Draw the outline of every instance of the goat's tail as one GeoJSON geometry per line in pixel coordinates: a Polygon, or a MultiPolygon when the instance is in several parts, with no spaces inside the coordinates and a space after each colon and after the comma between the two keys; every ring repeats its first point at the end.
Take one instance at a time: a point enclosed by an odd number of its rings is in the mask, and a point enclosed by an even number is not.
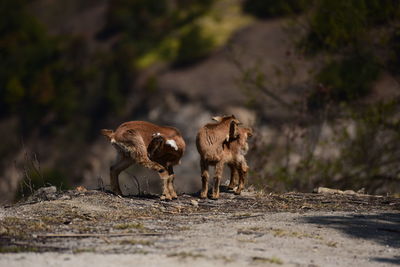
{"type": "Polygon", "coordinates": [[[105,136],[110,140],[112,139],[114,135],[114,131],[112,130],[107,129],[103,129],[99,132],[101,132],[101,134],[105,136]]]}

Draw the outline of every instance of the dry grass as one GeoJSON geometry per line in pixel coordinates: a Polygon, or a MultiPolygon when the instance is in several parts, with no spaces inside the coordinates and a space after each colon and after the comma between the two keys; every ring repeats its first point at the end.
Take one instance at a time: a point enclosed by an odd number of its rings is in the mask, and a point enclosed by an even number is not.
{"type": "Polygon", "coordinates": [[[114,224],[114,228],[117,229],[131,229],[144,230],[145,228],[143,224],[141,223],[124,223],[115,225],[114,224]]]}
{"type": "Polygon", "coordinates": [[[264,263],[273,264],[282,265],[283,263],[284,262],[280,259],[276,257],[266,258],[268,257],[252,257],[252,261],[255,263],[264,263]]]}

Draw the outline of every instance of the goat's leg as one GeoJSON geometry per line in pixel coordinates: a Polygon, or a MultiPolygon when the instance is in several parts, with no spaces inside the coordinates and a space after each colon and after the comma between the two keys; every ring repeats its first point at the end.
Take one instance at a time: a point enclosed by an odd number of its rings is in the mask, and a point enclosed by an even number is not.
{"type": "Polygon", "coordinates": [[[162,192],[163,190],[161,197],[160,195],[160,200],[172,200],[172,197],[169,190],[168,186],[169,178],[170,176],[166,170],[162,171],[159,171],[158,173],[162,182],[162,192]]]}
{"type": "Polygon", "coordinates": [[[172,165],[171,167],[170,165],[168,168],[169,179],[168,177],[168,189],[170,194],[173,199],[177,199],[177,195],[175,189],[174,191],[174,187],[173,183],[175,178],[175,176],[172,165]]]}
{"type": "Polygon", "coordinates": [[[228,186],[229,189],[232,190],[238,185],[239,177],[239,173],[237,169],[234,165],[230,164],[229,165],[230,171],[231,173],[230,178],[230,182],[228,186]]]}
{"type": "Polygon", "coordinates": [[[111,189],[115,194],[122,195],[122,193],[119,184],[118,177],[120,173],[131,165],[133,164],[133,160],[130,158],[124,156],[119,153],[116,161],[110,168],[110,181],[111,189]]]}
{"type": "Polygon", "coordinates": [[[166,177],[161,177],[162,184],[163,190],[163,192],[161,196],[160,195],[160,200],[172,200],[172,197],[169,191],[168,186],[168,179],[170,178],[166,177]]]}
{"type": "Polygon", "coordinates": [[[136,162],[141,165],[149,169],[151,169],[158,172],[160,174],[165,172],[165,173],[162,177],[166,176],[167,175],[167,171],[165,167],[164,167],[160,164],[156,162],[152,161],[148,158],[147,154],[143,154],[139,157],[135,157],[136,162]]]}
{"type": "Polygon", "coordinates": [[[221,179],[223,171],[224,163],[225,162],[221,161],[217,163],[215,167],[215,173],[213,190],[212,195],[212,199],[218,199],[219,197],[220,190],[219,189],[221,179]]]}
{"type": "Polygon", "coordinates": [[[238,170],[239,176],[239,183],[237,188],[235,192],[236,195],[240,195],[242,190],[243,190],[244,186],[244,182],[248,172],[249,168],[246,162],[244,161],[237,170],[238,170]]]}
{"type": "Polygon", "coordinates": [[[158,163],[150,160],[148,156],[146,151],[145,146],[140,146],[133,152],[132,156],[135,158],[136,162],[145,167],[153,170],[157,171],[162,181],[162,185],[163,191],[162,195],[160,197],[161,200],[171,200],[172,198],[169,192],[168,187],[168,181],[169,175],[167,170],[165,167],[158,163]]]}
{"type": "Polygon", "coordinates": [[[204,199],[207,198],[208,188],[208,184],[209,174],[208,170],[209,166],[207,162],[205,160],[201,159],[200,161],[201,171],[202,185],[202,189],[200,194],[200,198],[204,199]]]}

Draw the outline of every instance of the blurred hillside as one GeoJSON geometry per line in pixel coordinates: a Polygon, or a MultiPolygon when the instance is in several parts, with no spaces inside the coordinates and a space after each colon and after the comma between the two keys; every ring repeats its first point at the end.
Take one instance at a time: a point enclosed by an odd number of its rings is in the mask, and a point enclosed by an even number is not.
{"type": "MultiPolygon", "coordinates": [[[[257,130],[249,155],[252,171],[248,181],[261,189],[277,191],[309,190],[318,185],[342,188],[366,189],[369,193],[399,193],[399,112],[400,6],[398,1],[386,0],[341,1],[317,0],[302,1],[232,0],[104,0],[98,1],[0,0],[1,23],[0,28],[0,130],[5,141],[0,146],[0,188],[3,201],[29,193],[32,188],[50,183],[64,188],[80,184],[90,187],[107,186],[109,165],[115,155],[113,148],[98,135],[101,128],[114,128],[126,120],[146,120],[179,128],[187,140],[188,148],[181,165],[176,168],[178,191],[197,191],[200,185],[198,156],[193,142],[198,128],[210,121],[211,115],[233,113],[257,130]]],[[[136,167],[122,177],[126,193],[138,193],[132,174],[139,179],[141,190],[152,191],[158,179],[154,174],[136,167]]]]}

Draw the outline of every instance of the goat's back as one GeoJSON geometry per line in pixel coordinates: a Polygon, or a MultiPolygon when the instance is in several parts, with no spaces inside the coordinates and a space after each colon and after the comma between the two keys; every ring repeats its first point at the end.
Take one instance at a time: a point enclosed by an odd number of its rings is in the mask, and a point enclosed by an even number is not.
{"type": "Polygon", "coordinates": [[[219,161],[220,159],[223,148],[222,144],[226,138],[227,130],[222,127],[218,124],[207,124],[201,128],[198,133],[196,139],[196,146],[198,151],[202,158],[211,161],[219,161]]]}
{"type": "Polygon", "coordinates": [[[159,133],[167,138],[171,139],[173,138],[179,147],[179,143],[185,147],[185,144],[182,138],[180,132],[176,128],[167,126],[159,126],[155,124],[149,122],[141,121],[129,121],[131,122],[126,122],[122,124],[115,130],[114,134],[114,138],[118,141],[123,141],[131,136],[133,138],[138,135],[142,138],[146,148],[150,143],[153,138],[153,135],[159,133]]]}

